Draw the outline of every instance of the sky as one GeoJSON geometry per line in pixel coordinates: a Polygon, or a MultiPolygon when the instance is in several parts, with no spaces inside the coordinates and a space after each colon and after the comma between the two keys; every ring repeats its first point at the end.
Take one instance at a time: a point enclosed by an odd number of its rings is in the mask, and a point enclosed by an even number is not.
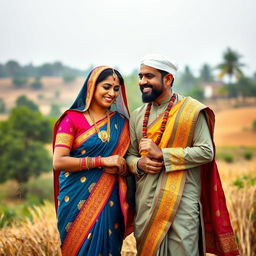
{"type": "Polygon", "coordinates": [[[4,63],[12,58],[24,65],[31,63],[38,65],[47,62],[60,61],[67,65],[78,68],[86,69],[91,65],[107,65],[119,67],[120,71],[126,74],[139,67],[140,60],[146,53],[160,53],[176,61],[182,71],[185,65],[189,65],[194,74],[198,72],[203,64],[207,63],[214,67],[222,61],[223,52],[229,47],[242,55],[241,62],[247,65],[242,69],[246,74],[251,75],[256,71],[256,29],[255,0],[134,0],[4,0],[0,0],[0,63],[4,63]]]}

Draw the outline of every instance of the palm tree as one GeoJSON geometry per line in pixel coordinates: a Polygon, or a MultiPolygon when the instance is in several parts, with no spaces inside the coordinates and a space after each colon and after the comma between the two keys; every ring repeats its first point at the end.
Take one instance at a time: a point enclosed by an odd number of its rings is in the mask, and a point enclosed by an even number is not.
{"type": "Polygon", "coordinates": [[[220,69],[220,73],[218,74],[218,78],[220,79],[224,77],[226,75],[228,75],[229,79],[229,84],[231,84],[232,78],[234,75],[237,80],[241,77],[243,76],[243,71],[239,68],[245,65],[239,62],[239,61],[242,56],[238,53],[234,51],[228,47],[226,51],[223,55],[223,63],[219,63],[221,64],[217,65],[217,69],[220,69]]]}

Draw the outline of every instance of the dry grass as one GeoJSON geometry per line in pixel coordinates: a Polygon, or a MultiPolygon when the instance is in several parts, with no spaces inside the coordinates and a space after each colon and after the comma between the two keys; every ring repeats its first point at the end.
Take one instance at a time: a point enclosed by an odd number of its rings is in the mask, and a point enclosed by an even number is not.
{"type": "MultiPolygon", "coordinates": [[[[238,176],[249,175],[255,176],[256,165],[253,161],[243,161],[245,162],[228,164],[224,162],[219,162],[219,168],[223,183],[223,187],[225,191],[227,202],[232,222],[237,238],[239,242],[240,250],[242,256],[256,256],[256,240],[255,236],[256,232],[255,214],[256,202],[256,186],[247,187],[239,189],[231,184],[238,176]]],[[[60,255],[58,233],[56,227],[56,221],[54,208],[52,204],[46,202],[46,205],[42,207],[38,207],[32,210],[33,222],[28,219],[22,223],[16,223],[11,227],[0,229],[0,255],[46,255],[60,255]]],[[[124,242],[122,252],[122,256],[136,256],[136,250],[135,241],[133,235],[129,235],[124,242]]]]}

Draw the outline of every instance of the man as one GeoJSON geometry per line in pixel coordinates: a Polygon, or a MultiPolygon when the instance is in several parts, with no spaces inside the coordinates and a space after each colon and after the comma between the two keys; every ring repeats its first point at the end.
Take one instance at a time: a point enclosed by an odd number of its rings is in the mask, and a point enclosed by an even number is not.
{"type": "Polygon", "coordinates": [[[137,245],[138,255],[183,256],[203,255],[205,251],[219,255],[239,255],[233,232],[225,203],[225,199],[218,174],[214,159],[213,129],[214,123],[214,115],[212,111],[201,103],[189,97],[184,97],[171,91],[177,69],[176,65],[163,56],[156,54],[145,56],[141,62],[139,77],[139,84],[144,105],[135,110],[131,116],[130,123],[131,143],[128,153],[127,161],[130,169],[136,176],[136,202],[135,235],[137,245]]]}

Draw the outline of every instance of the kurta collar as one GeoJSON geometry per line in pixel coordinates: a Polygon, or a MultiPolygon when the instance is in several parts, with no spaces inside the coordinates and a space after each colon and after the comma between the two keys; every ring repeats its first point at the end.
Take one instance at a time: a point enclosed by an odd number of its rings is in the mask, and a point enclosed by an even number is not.
{"type": "Polygon", "coordinates": [[[165,105],[167,102],[168,104],[173,94],[173,92],[171,92],[170,96],[162,100],[160,104],[159,104],[155,102],[151,103],[155,106],[158,106],[165,105]]]}

